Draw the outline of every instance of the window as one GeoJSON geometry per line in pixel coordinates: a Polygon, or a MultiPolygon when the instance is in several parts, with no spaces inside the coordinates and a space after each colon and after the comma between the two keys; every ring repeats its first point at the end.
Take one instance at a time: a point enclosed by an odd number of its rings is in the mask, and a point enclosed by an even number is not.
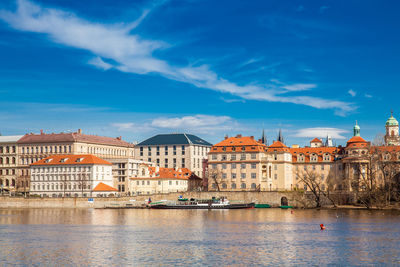
{"type": "Polygon", "coordinates": [[[236,174],[234,173],[232,173],[231,176],[232,179],[236,179],[236,174]]]}
{"type": "Polygon", "coordinates": [[[324,180],[325,176],[324,174],[321,174],[321,180],[324,180]]]}
{"type": "Polygon", "coordinates": [[[246,154],[241,154],[241,160],[246,160],[246,154]]]}
{"type": "Polygon", "coordinates": [[[241,169],[245,169],[246,168],[246,164],[244,163],[241,164],[241,169]]]}
{"type": "Polygon", "coordinates": [[[307,185],[304,185],[304,190],[307,191],[307,185]]]}
{"type": "Polygon", "coordinates": [[[232,169],[236,169],[236,163],[232,163],[231,166],[232,169]]]}
{"type": "Polygon", "coordinates": [[[274,170],[277,170],[277,167],[279,166],[275,165],[274,166],[274,170]]]}
{"type": "Polygon", "coordinates": [[[231,154],[231,159],[232,161],[236,160],[236,155],[234,153],[232,156],[231,154]]]}
{"type": "Polygon", "coordinates": [[[256,173],[251,173],[251,178],[254,179],[256,178],[256,173]]]}
{"type": "Polygon", "coordinates": [[[140,183],[138,180],[136,184],[139,185],[140,183]]]}
{"type": "Polygon", "coordinates": [[[222,156],[221,160],[224,161],[228,160],[227,159],[227,156],[226,155],[222,155],[222,156]]]}
{"type": "Polygon", "coordinates": [[[278,177],[277,174],[274,174],[274,178],[276,181],[278,177]]]}
{"type": "Polygon", "coordinates": [[[226,173],[222,173],[222,178],[225,179],[227,178],[227,174],[226,173]]]}
{"type": "Polygon", "coordinates": [[[236,189],[236,183],[232,183],[231,186],[232,189],[236,189]]]}
{"type": "Polygon", "coordinates": [[[245,189],[246,188],[246,184],[244,183],[242,183],[241,186],[242,189],[245,189]]]}
{"type": "Polygon", "coordinates": [[[251,184],[251,189],[256,189],[256,184],[254,183],[251,184]]]}
{"type": "Polygon", "coordinates": [[[256,169],[256,163],[252,163],[251,166],[252,169],[256,169]]]}
{"type": "Polygon", "coordinates": [[[246,173],[241,173],[241,178],[244,179],[246,178],[246,173]]]}
{"type": "Polygon", "coordinates": [[[182,145],[182,155],[185,155],[185,146],[182,145]]]}
{"type": "Polygon", "coordinates": [[[185,160],[186,159],[182,158],[182,168],[185,168],[185,160]]]}
{"type": "Polygon", "coordinates": [[[173,155],[176,155],[177,151],[176,153],[176,146],[174,144],[173,149],[173,155]]]}
{"type": "Polygon", "coordinates": [[[150,181],[147,181],[147,185],[150,185],[150,181]]]}
{"type": "Polygon", "coordinates": [[[168,146],[165,146],[164,148],[165,152],[165,155],[168,155],[168,146]]]}
{"type": "Polygon", "coordinates": [[[217,155],[216,154],[212,154],[212,160],[217,160],[217,155]]]}
{"type": "Polygon", "coordinates": [[[226,183],[222,183],[222,188],[225,189],[227,188],[227,184],[226,183]]]}
{"type": "Polygon", "coordinates": [[[214,189],[218,188],[217,187],[217,186],[214,182],[212,185],[213,190],[214,189]]]}
{"type": "Polygon", "coordinates": [[[321,166],[321,170],[324,170],[325,168],[323,164],[321,166]]]}
{"type": "Polygon", "coordinates": [[[168,159],[165,159],[164,166],[165,164],[165,168],[168,168],[168,159]]]}
{"type": "Polygon", "coordinates": [[[140,156],[143,156],[143,147],[140,147],[140,156]]]}
{"type": "Polygon", "coordinates": [[[257,154],[256,153],[252,153],[251,155],[251,159],[256,159],[257,158],[257,154]]]}
{"type": "Polygon", "coordinates": [[[227,168],[227,164],[225,163],[222,164],[222,169],[226,169],[227,168]]]}

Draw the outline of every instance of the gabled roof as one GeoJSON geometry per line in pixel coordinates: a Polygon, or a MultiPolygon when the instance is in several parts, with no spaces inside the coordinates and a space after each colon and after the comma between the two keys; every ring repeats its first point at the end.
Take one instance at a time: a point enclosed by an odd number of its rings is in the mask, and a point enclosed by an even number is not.
{"type": "Polygon", "coordinates": [[[147,177],[135,177],[130,179],[134,180],[153,179],[174,179],[185,180],[189,179],[192,174],[192,172],[187,168],[178,168],[180,169],[168,168],[148,167],[149,172],[149,176],[147,177]]]}
{"type": "Polygon", "coordinates": [[[142,146],[163,145],[182,145],[191,144],[207,146],[212,146],[212,144],[202,139],[197,136],[191,134],[179,133],[175,133],[171,134],[162,134],[156,135],[143,141],[136,145],[138,146],[142,146]]]}
{"type": "Polygon", "coordinates": [[[289,148],[286,145],[279,141],[275,141],[272,145],[268,146],[267,153],[270,152],[280,152],[282,151],[289,152],[289,148]]]}
{"type": "Polygon", "coordinates": [[[354,136],[349,140],[347,142],[346,148],[354,148],[352,147],[358,148],[367,147],[368,143],[368,142],[363,139],[362,137],[358,136],[354,136]]]}
{"type": "Polygon", "coordinates": [[[322,140],[318,139],[319,138],[314,138],[314,139],[309,142],[312,143],[322,143],[322,140]]]}
{"type": "Polygon", "coordinates": [[[123,141],[120,137],[116,138],[93,135],[82,134],[80,131],[72,133],[54,133],[48,134],[44,133],[36,134],[27,134],[22,137],[18,142],[20,144],[48,143],[64,143],[79,142],[97,144],[108,145],[113,146],[134,147],[134,145],[125,141],[123,141]]]}
{"type": "Polygon", "coordinates": [[[112,163],[97,157],[93,155],[87,154],[83,154],[85,155],[55,155],[47,157],[32,164],[30,165],[33,166],[37,166],[58,165],[92,165],[96,164],[103,165],[112,165],[112,163]]]}
{"type": "Polygon", "coordinates": [[[245,148],[244,152],[260,152],[265,151],[266,147],[265,145],[261,143],[256,141],[253,137],[247,136],[241,137],[243,136],[239,135],[235,137],[230,137],[214,145],[211,150],[210,153],[228,152],[243,152],[243,147],[245,148]]]}
{"type": "Polygon", "coordinates": [[[95,192],[105,192],[114,191],[118,191],[118,190],[108,185],[101,182],[92,190],[95,192]]]}
{"type": "Polygon", "coordinates": [[[14,135],[12,136],[0,136],[0,143],[15,143],[24,136],[22,135],[14,135]]]}
{"type": "Polygon", "coordinates": [[[330,157],[330,161],[334,161],[335,157],[335,155],[339,153],[339,149],[335,147],[304,147],[300,148],[290,148],[290,152],[292,155],[292,161],[294,162],[298,162],[298,156],[300,155],[304,156],[304,162],[310,162],[310,156],[315,155],[319,156],[318,157],[318,162],[322,162],[324,154],[328,154],[332,157],[330,157]]]}

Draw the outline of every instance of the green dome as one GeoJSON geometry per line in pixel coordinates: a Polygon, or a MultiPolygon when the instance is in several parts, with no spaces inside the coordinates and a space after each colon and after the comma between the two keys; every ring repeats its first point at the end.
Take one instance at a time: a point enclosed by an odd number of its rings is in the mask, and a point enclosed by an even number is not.
{"type": "Polygon", "coordinates": [[[391,115],[391,116],[386,122],[386,126],[398,126],[399,124],[397,120],[393,117],[393,115],[391,115]]]}
{"type": "Polygon", "coordinates": [[[360,129],[359,125],[356,124],[353,129],[357,129],[360,130],[360,129]]]}

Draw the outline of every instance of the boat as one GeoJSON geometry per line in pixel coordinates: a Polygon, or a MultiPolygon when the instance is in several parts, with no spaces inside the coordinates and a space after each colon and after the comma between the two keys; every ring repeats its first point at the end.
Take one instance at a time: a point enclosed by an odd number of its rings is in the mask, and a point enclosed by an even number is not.
{"type": "Polygon", "coordinates": [[[271,208],[271,205],[267,204],[255,204],[255,208],[271,208]]]}
{"type": "Polygon", "coordinates": [[[223,198],[201,199],[195,199],[191,198],[191,199],[186,201],[178,200],[178,202],[164,202],[162,203],[158,202],[150,204],[150,208],[155,209],[239,209],[254,208],[255,203],[230,203],[226,198],[222,197],[223,198]]]}
{"type": "Polygon", "coordinates": [[[292,207],[294,206],[279,206],[279,208],[284,209],[294,208],[292,207]]]}

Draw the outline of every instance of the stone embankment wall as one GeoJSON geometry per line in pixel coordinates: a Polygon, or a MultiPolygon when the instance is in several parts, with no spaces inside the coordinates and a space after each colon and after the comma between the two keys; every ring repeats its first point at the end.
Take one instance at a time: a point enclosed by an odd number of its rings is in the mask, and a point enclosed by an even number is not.
{"type": "MultiPolygon", "coordinates": [[[[93,208],[116,207],[120,207],[129,204],[135,206],[143,206],[146,200],[150,197],[152,201],[167,200],[176,201],[178,197],[182,195],[184,198],[210,199],[213,197],[225,197],[233,203],[238,202],[246,203],[250,202],[261,203],[265,203],[269,204],[273,207],[277,207],[281,205],[282,198],[287,198],[288,205],[300,208],[309,208],[315,205],[312,196],[303,194],[298,192],[186,192],[184,193],[175,193],[163,194],[145,195],[129,197],[101,198],[93,198],[93,202],[86,198],[34,198],[12,197],[0,197],[0,208],[93,208]]],[[[330,203],[324,203],[328,205],[330,203]]]]}

